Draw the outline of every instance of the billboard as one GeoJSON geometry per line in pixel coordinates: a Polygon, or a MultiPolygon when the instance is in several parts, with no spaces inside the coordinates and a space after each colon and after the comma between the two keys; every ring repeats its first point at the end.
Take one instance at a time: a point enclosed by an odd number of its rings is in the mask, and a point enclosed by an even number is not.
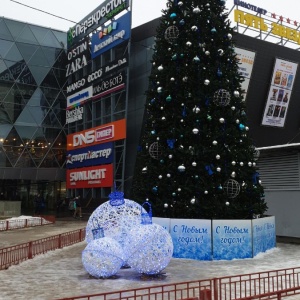
{"type": "Polygon", "coordinates": [[[129,0],[107,0],[102,3],[94,10],[77,24],[68,30],[67,35],[68,48],[70,47],[89,34],[103,24],[118,14],[122,11],[129,7],[129,0]]]}
{"type": "Polygon", "coordinates": [[[290,99],[297,70],[298,63],[296,63],[276,58],[271,83],[262,121],[262,125],[272,126],[277,127],[283,127],[285,123],[288,108],[290,103],[290,99]]]}
{"type": "Polygon", "coordinates": [[[113,153],[114,151],[112,142],[109,143],[101,144],[73,150],[67,152],[66,163],[66,168],[69,169],[78,168],[96,165],[100,165],[109,164],[113,162],[113,153]]]}
{"type": "Polygon", "coordinates": [[[73,94],[69,96],[67,96],[67,109],[73,108],[82,104],[88,100],[93,96],[93,88],[94,87],[90,86],[73,94]]]}
{"type": "Polygon", "coordinates": [[[83,148],[89,146],[91,146],[103,143],[111,142],[122,139],[126,138],[126,119],[122,119],[117,121],[82,131],[67,135],[67,151],[72,150],[79,148],[83,148]]]}
{"type": "Polygon", "coordinates": [[[104,27],[101,31],[96,33],[92,35],[91,42],[91,53],[92,59],[127,40],[130,38],[131,30],[131,14],[132,13],[128,12],[116,20],[112,21],[108,26],[104,27]]]}
{"type": "Polygon", "coordinates": [[[235,51],[237,55],[237,59],[239,60],[239,73],[242,77],[243,75],[244,80],[241,84],[241,86],[244,91],[243,96],[245,101],[246,98],[252,72],[255,58],[255,52],[236,47],[235,46],[235,51]]]}
{"type": "Polygon", "coordinates": [[[77,169],[71,169],[67,170],[66,175],[66,184],[68,189],[86,188],[113,187],[113,164],[108,164],[110,165],[105,165],[89,167],[77,169]]]}

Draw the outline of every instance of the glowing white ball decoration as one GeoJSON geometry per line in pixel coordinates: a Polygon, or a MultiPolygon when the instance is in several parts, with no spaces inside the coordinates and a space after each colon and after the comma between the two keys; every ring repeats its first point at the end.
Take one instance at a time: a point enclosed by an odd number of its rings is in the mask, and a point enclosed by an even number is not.
{"type": "Polygon", "coordinates": [[[152,224],[144,225],[142,224],[131,229],[124,244],[126,262],[132,269],[142,274],[152,275],[157,274],[168,266],[173,254],[173,244],[172,239],[168,231],[158,224],[152,224]]]}
{"type": "Polygon", "coordinates": [[[82,262],[85,269],[88,273],[94,277],[99,278],[107,278],[112,276],[116,274],[120,269],[124,263],[124,254],[123,250],[121,246],[118,242],[111,238],[107,237],[102,237],[104,238],[97,239],[90,242],[82,252],[82,262]]]}
{"type": "Polygon", "coordinates": [[[86,226],[86,242],[89,243],[94,240],[93,233],[93,229],[96,229],[94,219],[95,218],[99,227],[103,228],[104,234],[105,237],[109,237],[114,239],[122,245],[126,236],[128,231],[134,226],[140,224],[141,218],[141,213],[145,211],[140,204],[128,199],[123,199],[123,193],[115,192],[110,194],[110,200],[97,207],[90,217],[86,226]]]}

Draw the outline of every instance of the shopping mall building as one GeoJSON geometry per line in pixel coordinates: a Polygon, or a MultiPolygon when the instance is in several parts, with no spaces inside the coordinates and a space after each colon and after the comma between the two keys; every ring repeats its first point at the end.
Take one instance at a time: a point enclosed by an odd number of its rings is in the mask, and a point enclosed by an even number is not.
{"type": "MultiPolygon", "coordinates": [[[[105,41],[93,25],[82,37],[76,30],[65,32],[4,18],[0,19],[0,176],[0,198],[7,200],[20,200],[24,209],[32,208],[34,195],[40,191],[44,196],[49,210],[54,209],[56,200],[81,194],[87,206],[91,200],[100,202],[106,199],[113,186],[124,192],[129,199],[139,140],[143,122],[145,102],[145,91],[147,90],[156,31],[159,18],[131,30],[130,7],[122,0],[123,6],[114,8],[116,13],[124,13],[114,18],[119,27],[101,25],[101,30],[116,30],[113,34],[122,37],[117,41],[105,41]]],[[[285,223],[288,218],[296,225],[300,188],[300,120],[300,77],[297,70],[300,54],[296,40],[292,42],[284,36],[275,36],[258,28],[246,24],[246,15],[252,13],[245,8],[233,7],[238,29],[235,37],[237,53],[241,60],[241,71],[245,78],[245,98],[251,136],[260,150],[259,166],[270,214],[280,213],[276,220],[282,229],[279,235],[298,236],[285,223]],[[288,88],[274,88],[275,77],[282,65],[288,65],[289,71],[285,74],[288,88]],[[245,34],[245,30],[253,30],[254,34],[245,34]],[[289,207],[295,208],[290,212],[289,207]]],[[[265,24],[273,26],[275,20],[262,14],[265,24]]],[[[91,14],[101,10],[101,4],[91,14]]],[[[294,26],[281,22],[281,26],[294,26]]],[[[78,23],[84,23],[88,16],[78,23]]]]}

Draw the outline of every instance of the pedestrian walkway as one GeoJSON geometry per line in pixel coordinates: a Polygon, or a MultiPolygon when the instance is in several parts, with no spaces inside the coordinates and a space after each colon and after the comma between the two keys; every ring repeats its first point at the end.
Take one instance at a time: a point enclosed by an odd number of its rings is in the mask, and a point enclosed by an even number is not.
{"type": "MultiPolygon", "coordinates": [[[[44,300],[107,292],[174,283],[214,278],[218,277],[269,271],[274,270],[299,267],[300,245],[279,243],[276,248],[260,254],[253,259],[225,261],[203,261],[184,259],[173,259],[163,272],[163,277],[146,280],[131,269],[121,269],[114,278],[106,279],[99,279],[91,278],[84,268],[81,259],[81,255],[86,246],[86,242],[82,242],[72,246],[48,252],[21,263],[6,270],[0,271],[0,299],[7,300],[23,299],[44,300]]],[[[86,227],[87,219],[82,220],[69,217],[58,219],[55,224],[15,230],[0,233],[0,248],[67,232],[86,227]]],[[[291,300],[300,299],[300,295],[286,299],[291,300]]]]}
{"type": "Polygon", "coordinates": [[[87,220],[75,219],[71,217],[62,218],[56,219],[55,223],[46,225],[31,227],[17,229],[5,231],[0,231],[0,248],[3,248],[15,245],[18,245],[26,242],[33,241],[43,238],[56,235],[63,233],[68,232],[75,230],[84,228],[86,226],[87,220]]]}

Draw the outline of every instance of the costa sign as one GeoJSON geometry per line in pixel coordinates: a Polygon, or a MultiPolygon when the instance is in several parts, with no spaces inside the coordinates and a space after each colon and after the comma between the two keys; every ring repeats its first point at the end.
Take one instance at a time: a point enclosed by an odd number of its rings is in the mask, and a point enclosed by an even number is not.
{"type": "Polygon", "coordinates": [[[103,24],[127,8],[128,8],[129,4],[129,0],[107,0],[101,4],[94,10],[77,24],[69,29],[67,35],[68,47],[70,47],[81,39],[89,34],[103,24]]]}
{"type": "Polygon", "coordinates": [[[66,175],[67,176],[66,180],[66,184],[68,189],[88,188],[107,187],[113,187],[113,164],[107,164],[109,165],[96,166],[84,168],[67,170],[66,175]]]}
{"type": "Polygon", "coordinates": [[[96,165],[101,165],[108,164],[113,162],[113,143],[111,142],[109,143],[101,144],[83,148],[72,150],[67,152],[66,162],[66,166],[68,169],[84,167],[96,165]]]}
{"type": "Polygon", "coordinates": [[[126,138],[126,119],[121,120],[117,121],[111,123],[79,132],[73,134],[67,135],[67,151],[71,150],[99,144],[103,143],[110,142],[126,138]]]}

